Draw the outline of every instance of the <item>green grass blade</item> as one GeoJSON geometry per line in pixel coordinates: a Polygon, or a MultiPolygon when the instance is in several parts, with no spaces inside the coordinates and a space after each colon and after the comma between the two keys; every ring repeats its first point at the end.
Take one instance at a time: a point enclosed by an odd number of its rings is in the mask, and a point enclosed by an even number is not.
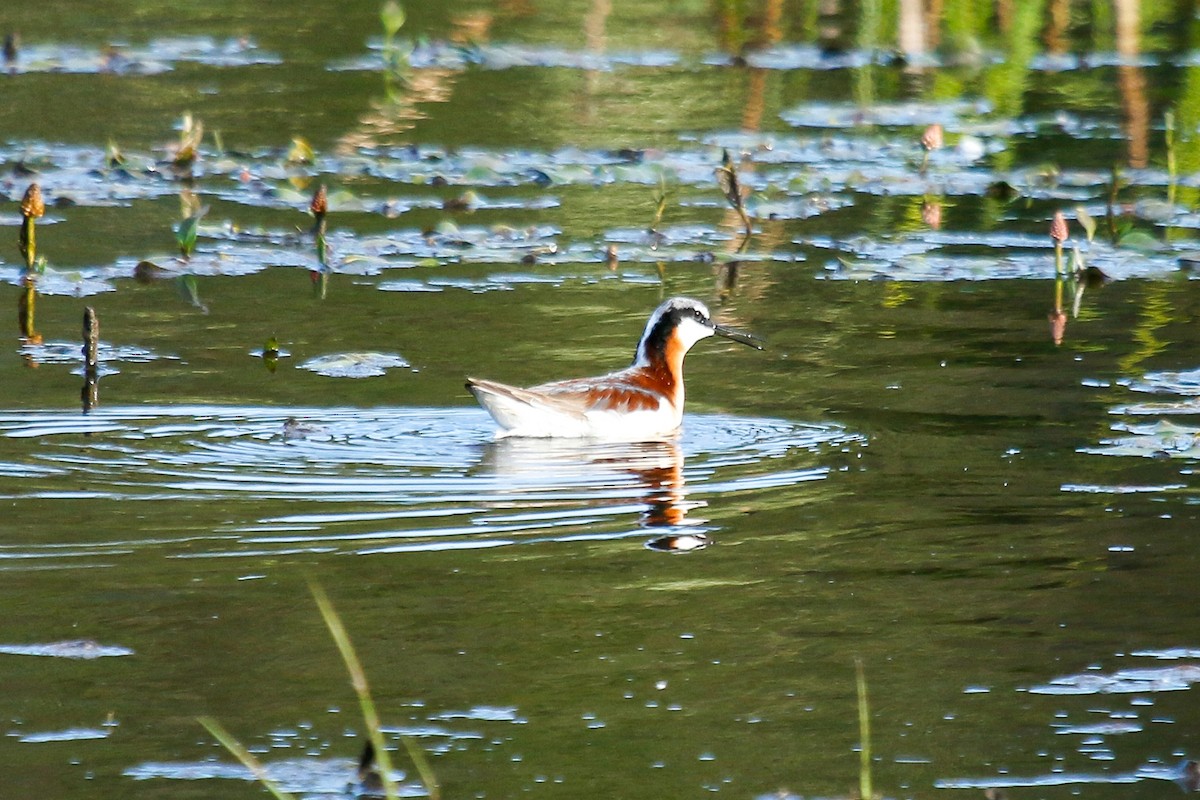
{"type": "MultiPolygon", "coordinates": [[[[324,590],[314,582],[310,582],[310,589],[331,635],[341,654],[359,702],[368,735],[374,747],[384,793],[388,800],[394,800],[400,796],[393,777],[390,756],[385,746],[379,717],[369,689],[367,678],[345,628],[324,590]]],[[[438,800],[437,787],[427,783],[426,787],[433,800],[438,800]]],[[[424,775],[418,762],[418,772],[424,775]]]]}
{"type": "Polygon", "coordinates": [[[431,800],[440,800],[440,786],[428,760],[426,753],[411,737],[401,735],[401,740],[415,767],[422,782],[428,793],[431,800]]]}
{"type": "Polygon", "coordinates": [[[860,768],[859,785],[860,797],[864,800],[870,800],[874,797],[871,776],[870,715],[864,664],[861,659],[856,657],[855,662],[858,711],[860,734],[860,768]]]}
{"type": "Polygon", "coordinates": [[[268,776],[264,767],[242,744],[220,725],[213,717],[200,717],[196,720],[221,744],[250,770],[256,779],[278,800],[294,800],[293,795],[281,789],[277,783],[268,776]]]}

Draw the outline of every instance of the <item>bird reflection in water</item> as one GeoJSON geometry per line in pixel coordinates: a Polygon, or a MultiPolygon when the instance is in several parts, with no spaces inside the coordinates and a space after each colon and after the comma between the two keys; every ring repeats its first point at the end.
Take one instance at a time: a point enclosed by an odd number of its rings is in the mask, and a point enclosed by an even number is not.
{"type": "MultiPolygon", "coordinates": [[[[707,521],[690,515],[693,511],[706,505],[704,501],[687,499],[682,452],[677,442],[670,439],[628,443],[551,439],[509,438],[490,442],[486,445],[481,467],[510,482],[514,498],[524,494],[535,494],[544,505],[560,502],[541,493],[549,491],[562,497],[562,504],[580,503],[601,513],[605,507],[627,503],[632,496],[642,501],[638,525],[652,535],[645,545],[651,549],[669,552],[690,552],[707,546],[709,540],[701,527],[707,521]]],[[[563,520],[571,519],[571,515],[564,513],[563,520]]]]}

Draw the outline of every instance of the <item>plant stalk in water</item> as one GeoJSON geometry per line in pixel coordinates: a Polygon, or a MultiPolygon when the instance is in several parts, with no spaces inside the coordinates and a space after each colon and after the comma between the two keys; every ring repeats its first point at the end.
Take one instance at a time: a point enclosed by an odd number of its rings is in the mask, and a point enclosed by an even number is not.
{"type": "Polygon", "coordinates": [[[656,234],[660,225],[666,208],[668,195],[665,180],[665,174],[659,173],[659,185],[654,195],[655,205],[655,211],[653,220],[649,228],[650,234],[656,234]]]}
{"type": "Polygon", "coordinates": [[[310,204],[310,211],[315,219],[313,231],[318,262],[323,270],[327,268],[326,216],[328,208],[326,188],[321,183],[316,190],[310,204]]]}
{"type": "Polygon", "coordinates": [[[1061,211],[1056,211],[1050,227],[1050,235],[1054,243],[1055,253],[1055,274],[1058,275],[1064,274],[1064,270],[1062,252],[1063,254],[1062,246],[1069,236],[1069,231],[1065,217],[1061,211]]]}
{"type": "Polygon", "coordinates": [[[261,784],[278,800],[294,800],[294,796],[283,790],[269,775],[261,763],[235,738],[212,717],[200,717],[196,720],[248,769],[261,784]]]}
{"type": "Polygon", "coordinates": [[[407,83],[409,66],[409,53],[396,42],[395,37],[406,20],[406,14],[402,6],[394,0],[389,0],[380,7],[380,18],[384,31],[382,46],[382,52],[385,64],[385,82],[388,86],[390,95],[392,82],[407,83]]]}
{"type": "Polygon", "coordinates": [[[1169,109],[1164,112],[1164,130],[1168,177],[1168,192],[1167,199],[1169,204],[1173,206],[1175,202],[1178,173],[1175,148],[1175,116],[1173,110],[1169,109]]]}
{"type": "Polygon", "coordinates": [[[740,217],[748,238],[752,232],[752,226],[744,207],[742,191],[737,175],[736,169],[727,149],[722,151],[722,165],[715,170],[718,183],[727,201],[740,217]]]}
{"type": "MultiPolygon", "coordinates": [[[[327,626],[342,656],[360,705],[369,737],[375,751],[385,795],[390,800],[399,796],[392,774],[390,759],[385,746],[379,717],[370,693],[366,675],[350,640],[347,632],[324,590],[318,584],[310,583],[310,589],[327,626]]],[[[440,800],[440,787],[423,751],[407,737],[402,736],[401,740],[413,762],[431,800],[440,800]]]]}
{"type": "Polygon", "coordinates": [[[860,766],[859,785],[860,799],[865,800],[870,800],[874,798],[871,775],[870,713],[864,664],[861,658],[855,657],[857,699],[860,736],[860,766]]]}
{"type": "Polygon", "coordinates": [[[82,329],[82,352],[84,359],[84,382],[81,394],[82,408],[84,414],[88,413],[98,405],[98,356],[99,328],[98,319],[94,309],[88,305],[84,311],[82,329]]]}
{"type": "Polygon", "coordinates": [[[45,208],[40,187],[37,183],[33,183],[27,188],[20,205],[22,220],[19,239],[19,248],[25,263],[27,272],[34,272],[36,257],[36,247],[35,224],[36,219],[44,215],[45,208]]]}

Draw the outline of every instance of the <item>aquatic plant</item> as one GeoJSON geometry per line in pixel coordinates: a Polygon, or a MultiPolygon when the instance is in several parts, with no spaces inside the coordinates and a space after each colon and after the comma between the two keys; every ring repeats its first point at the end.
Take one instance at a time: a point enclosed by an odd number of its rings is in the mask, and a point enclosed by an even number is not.
{"type": "Polygon", "coordinates": [[[668,195],[668,191],[666,185],[665,174],[660,171],[658,185],[653,196],[655,208],[653,219],[648,229],[651,235],[656,235],[666,209],[668,195]]]}
{"type": "Polygon", "coordinates": [[[1056,274],[1055,281],[1054,305],[1047,317],[1052,341],[1056,346],[1061,345],[1064,339],[1067,317],[1063,309],[1063,300],[1064,278],[1063,274],[1056,274]]]}
{"type": "Polygon", "coordinates": [[[82,328],[82,352],[84,359],[84,381],[81,392],[82,413],[87,414],[98,405],[98,395],[99,363],[98,359],[99,327],[98,318],[94,309],[89,306],[84,309],[82,328]]]}
{"type": "Polygon", "coordinates": [[[1168,187],[1167,200],[1170,205],[1174,206],[1178,178],[1177,163],[1175,147],[1176,143],[1175,115],[1173,109],[1167,109],[1164,113],[1164,133],[1166,152],[1166,161],[1168,176],[1168,187]]]}
{"type": "Polygon", "coordinates": [[[199,221],[207,210],[206,208],[182,219],[174,228],[175,236],[182,258],[187,261],[191,258],[197,238],[199,221]]]}
{"type": "Polygon", "coordinates": [[[199,223],[209,210],[208,206],[201,206],[199,199],[191,190],[185,190],[180,193],[181,211],[181,221],[174,226],[175,237],[183,260],[190,260],[197,240],[199,223]]]}
{"type": "Polygon", "coordinates": [[[314,291],[320,299],[324,299],[327,291],[329,268],[328,260],[329,250],[327,240],[326,216],[328,211],[328,202],[326,190],[324,184],[318,184],[309,206],[309,210],[315,219],[312,231],[314,238],[314,245],[319,268],[315,270],[310,270],[314,291]]]}
{"type": "Polygon", "coordinates": [[[312,147],[305,138],[297,136],[292,138],[292,143],[286,157],[287,164],[312,164],[315,159],[315,152],[312,147]]]}
{"type": "MultiPolygon", "coordinates": [[[[360,706],[368,736],[368,743],[360,760],[358,778],[364,783],[377,777],[384,797],[390,800],[398,800],[400,795],[383,735],[381,722],[369,688],[367,677],[343,623],[322,587],[314,582],[310,582],[310,590],[326,625],[342,657],[360,706]],[[372,762],[377,762],[378,770],[371,770],[372,762]]],[[[294,800],[293,796],[281,788],[270,776],[263,765],[233,736],[212,717],[198,717],[197,721],[223,746],[232,753],[277,800],[294,800]]],[[[430,800],[440,800],[440,785],[423,751],[408,737],[401,736],[401,740],[413,763],[430,800]]]]}
{"type": "Polygon", "coordinates": [[[1106,226],[1110,241],[1114,245],[1118,243],[1120,236],[1117,223],[1116,210],[1119,204],[1119,191],[1124,185],[1124,180],[1119,165],[1115,164],[1112,167],[1106,197],[1106,226]]]}
{"type": "Polygon", "coordinates": [[[322,267],[326,266],[327,261],[326,250],[327,245],[326,236],[326,216],[328,212],[328,201],[326,189],[324,184],[318,184],[309,206],[309,210],[314,218],[314,225],[312,231],[315,241],[318,260],[322,267]]]}
{"type": "Polygon", "coordinates": [[[727,201],[741,219],[747,238],[752,232],[751,222],[745,210],[743,194],[734,164],[727,149],[722,149],[722,165],[715,170],[718,184],[727,201]]]}
{"type": "Polygon", "coordinates": [[[403,6],[393,0],[389,0],[380,7],[380,19],[384,32],[382,46],[385,79],[390,93],[392,88],[390,84],[395,81],[407,84],[410,67],[411,50],[396,42],[396,35],[407,19],[403,6]]]}
{"type": "Polygon", "coordinates": [[[260,761],[252,754],[214,718],[205,716],[196,718],[198,722],[223,746],[240,761],[265,788],[278,800],[294,800],[294,796],[283,790],[270,776],[260,761]]]}
{"type": "Polygon", "coordinates": [[[36,244],[35,229],[36,219],[42,217],[45,212],[45,208],[40,187],[37,183],[31,183],[27,189],[21,201],[20,208],[22,219],[19,240],[19,249],[25,262],[27,271],[34,271],[36,256],[36,244]]]}
{"type": "Polygon", "coordinates": [[[873,791],[871,771],[870,713],[867,686],[864,663],[861,658],[855,657],[856,679],[856,690],[860,739],[859,797],[863,800],[872,800],[875,796],[873,791]]]}
{"type": "Polygon", "coordinates": [[[941,124],[935,123],[928,126],[923,133],[921,139],[921,144],[924,151],[923,159],[919,170],[920,174],[924,174],[928,166],[930,155],[934,151],[942,148],[944,143],[944,132],[941,124]]]}
{"type": "Polygon", "coordinates": [[[171,153],[171,161],[174,166],[181,168],[190,167],[195,161],[199,154],[199,147],[203,138],[204,127],[202,122],[194,118],[190,112],[186,112],[180,119],[180,134],[179,139],[171,153]]]}
{"type": "MultiPolygon", "coordinates": [[[[340,652],[359,702],[369,739],[378,761],[380,777],[385,796],[391,800],[399,797],[383,735],[380,720],[370,692],[367,677],[346,630],[324,590],[317,583],[311,583],[310,588],[327,627],[340,652]]],[[[440,786],[422,750],[409,737],[401,736],[401,740],[412,761],[431,800],[440,800],[440,786]]]]}
{"type": "Polygon", "coordinates": [[[1050,228],[1050,236],[1054,243],[1055,253],[1055,274],[1060,276],[1064,271],[1062,256],[1062,246],[1069,236],[1069,230],[1065,217],[1060,210],[1055,212],[1050,228]]]}
{"type": "Polygon", "coordinates": [[[111,138],[106,142],[104,162],[107,168],[112,169],[123,166],[126,160],[124,155],[115,141],[111,138]]]}
{"type": "Polygon", "coordinates": [[[176,277],[176,287],[181,297],[204,314],[209,314],[209,309],[199,296],[198,286],[195,275],[190,274],[186,274],[176,277]]]}

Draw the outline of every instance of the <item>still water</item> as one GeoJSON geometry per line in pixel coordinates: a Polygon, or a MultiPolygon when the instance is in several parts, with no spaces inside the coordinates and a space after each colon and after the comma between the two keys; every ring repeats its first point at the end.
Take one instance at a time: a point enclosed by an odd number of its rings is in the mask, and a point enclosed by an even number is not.
{"type": "MultiPolygon", "coordinates": [[[[352,776],[364,729],[348,679],[307,588],[314,579],[330,593],[361,654],[390,740],[409,735],[427,752],[447,797],[847,796],[860,787],[856,658],[868,682],[873,788],[886,797],[1158,797],[1189,789],[1181,765],[1200,754],[1200,632],[1195,591],[1200,377],[1195,203],[1200,185],[1200,26],[1187,5],[1023,3],[992,8],[949,0],[929,19],[912,3],[415,2],[390,40],[374,3],[211,3],[187,8],[125,0],[90,8],[53,1],[4,5],[0,35],[20,31],[0,82],[1,307],[9,334],[0,351],[0,797],[260,798],[264,792],[195,720],[215,716],[299,796],[339,796],[352,776]],[[462,387],[465,374],[525,385],[627,365],[649,311],[672,294],[699,297],[726,323],[766,337],[765,352],[705,340],[688,357],[688,412],[677,440],[641,444],[493,441],[491,423],[462,387]],[[32,182],[44,193],[32,278],[17,246],[22,197],[32,182]],[[79,323],[89,305],[100,320],[96,370],[87,379],[79,323]],[[318,184],[329,193],[323,249],[308,210],[318,184]],[[1059,281],[1050,220],[1061,210],[1069,227],[1059,281]],[[726,151],[741,192],[717,179],[726,151]]],[[[423,793],[399,748],[407,793],[423,793]]]]}

